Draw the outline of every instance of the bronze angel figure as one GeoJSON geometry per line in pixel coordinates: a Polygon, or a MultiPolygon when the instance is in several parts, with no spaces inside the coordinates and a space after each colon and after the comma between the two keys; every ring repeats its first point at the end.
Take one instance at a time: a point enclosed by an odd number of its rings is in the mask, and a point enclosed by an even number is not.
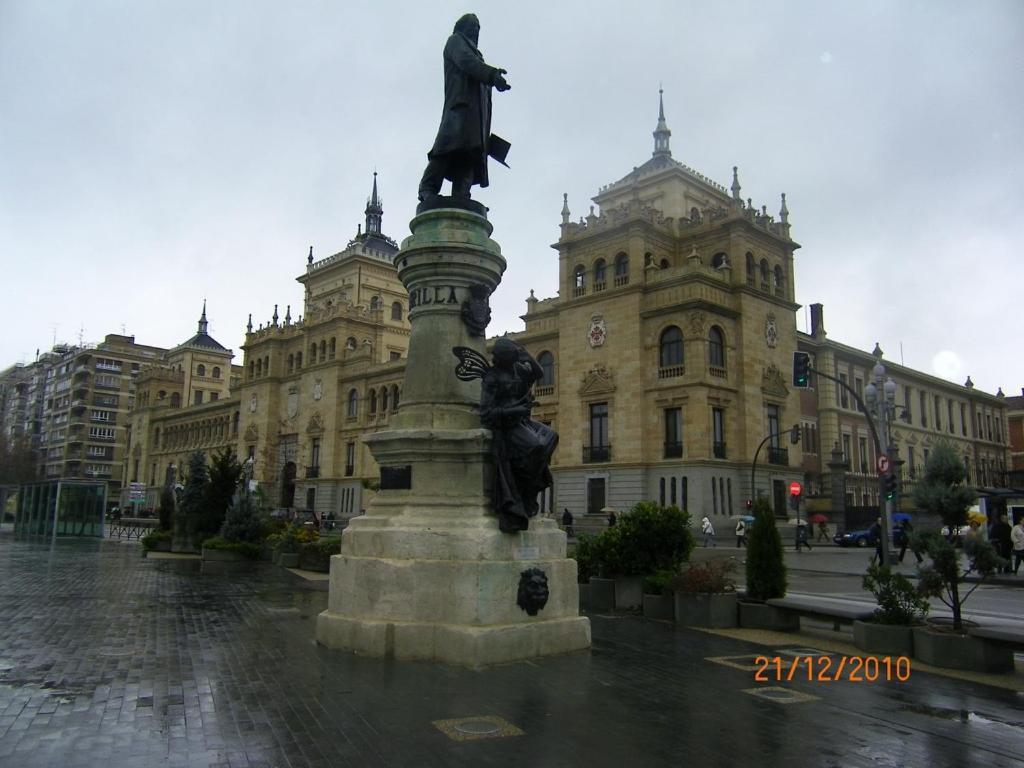
{"type": "Polygon", "coordinates": [[[501,338],[495,344],[492,354],[493,365],[476,351],[466,347],[454,347],[453,352],[460,360],[455,374],[462,381],[483,380],[480,408],[482,424],[493,431],[492,452],[496,469],[493,500],[501,532],[513,533],[528,529],[529,519],[539,513],[538,495],[552,484],[550,462],[558,443],[558,434],[548,426],[530,419],[532,408],[535,403],[530,392],[533,383],[542,377],[543,371],[538,363],[524,348],[507,338],[501,338]]]}

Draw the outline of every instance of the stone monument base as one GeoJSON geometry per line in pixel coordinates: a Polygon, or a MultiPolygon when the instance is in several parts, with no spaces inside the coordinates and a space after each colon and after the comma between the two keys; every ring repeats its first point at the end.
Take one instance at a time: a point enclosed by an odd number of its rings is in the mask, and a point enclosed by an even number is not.
{"type": "Polygon", "coordinates": [[[590,620],[578,615],[577,563],[565,557],[565,537],[552,520],[534,518],[528,531],[512,535],[499,532],[496,517],[482,510],[474,517],[451,518],[435,511],[394,509],[395,514],[370,515],[354,519],[343,537],[343,554],[332,557],[329,608],[317,617],[317,640],[326,647],[351,650],[366,655],[407,660],[433,660],[474,667],[584,649],[590,647],[590,620]],[[535,568],[545,572],[549,591],[547,603],[533,617],[517,604],[522,572],[535,568]]]}

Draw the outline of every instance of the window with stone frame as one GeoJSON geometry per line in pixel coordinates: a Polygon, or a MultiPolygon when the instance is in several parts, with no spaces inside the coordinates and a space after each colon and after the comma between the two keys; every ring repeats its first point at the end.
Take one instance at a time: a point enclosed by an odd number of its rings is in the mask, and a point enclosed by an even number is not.
{"type": "MultiPolygon", "coordinates": [[[[659,369],[681,368],[684,363],[684,341],[682,331],[674,325],[664,329],[659,338],[659,369]]],[[[678,373],[682,373],[681,369],[678,373]]]]}

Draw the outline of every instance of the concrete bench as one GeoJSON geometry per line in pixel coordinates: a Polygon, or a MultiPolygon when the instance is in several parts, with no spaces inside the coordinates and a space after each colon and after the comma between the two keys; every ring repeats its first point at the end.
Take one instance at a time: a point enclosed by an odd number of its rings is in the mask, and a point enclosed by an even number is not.
{"type": "Polygon", "coordinates": [[[968,628],[968,634],[1000,645],[1011,647],[1018,650],[1024,650],[1024,630],[1012,627],[1002,626],[989,626],[987,627],[974,627],[968,628]]]}
{"type": "Polygon", "coordinates": [[[870,607],[826,598],[796,597],[768,599],[766,603],[776,608],[803,616],[832,621],[834,630],[838,631],[842,623],[851,624],[856,620],[865,621],[872,617],[875,609],[870,607]]]}

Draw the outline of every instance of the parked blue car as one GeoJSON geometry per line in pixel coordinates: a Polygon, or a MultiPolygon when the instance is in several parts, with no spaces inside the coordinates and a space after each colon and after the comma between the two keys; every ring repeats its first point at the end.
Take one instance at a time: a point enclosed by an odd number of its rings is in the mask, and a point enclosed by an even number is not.
{"type": "MultiPolygon", "coordinates": [[[[876,542],[869,529],[855,530],[837,534],[833,538],[834,543],[841,547],[853,546],[862,547],[871,546],[875,546],[876,542]]],[[[899,542],[902,532],[902,528],[898,525],[894,525],[892,532],[892,539],[894,543],[899,542]]]]}

